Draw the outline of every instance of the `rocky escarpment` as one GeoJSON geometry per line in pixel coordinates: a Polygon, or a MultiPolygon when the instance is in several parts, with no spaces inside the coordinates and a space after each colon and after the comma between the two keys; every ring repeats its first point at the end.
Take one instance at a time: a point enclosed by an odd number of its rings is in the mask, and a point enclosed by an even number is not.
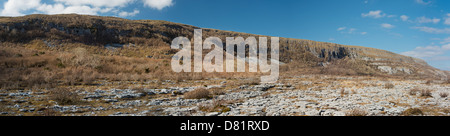
{"type": "MultiPolygon", "coordinates": [[[[27,43],[33,40],[42,40],[51,45],[67,43],[82,43],[88,45],[101,46],[133,44],[143,46],[168,46],[175,37],[182,36],[192,38],[194,29],[199,27],[164,21],[148,20],[130,20],[112,17],[88,16],[71,14],[69,15],[32,15],[21,17],[4,17],[0,18],[0,42],[27,43]]],[[[368,75],[410,75],[418,77],[425,77],[447,79],[448,73],[432,67],[422,60],[393,53],[388,51],[377,49],[364,47],[343,45],[332,43],[320,42],[308,40],[284,38],[280,38],[280,60],[284,63],[308,63],[311,68],[341,67],[344,69],[352,69],[358,73],[362,73],[368,75]],[[347,61],[352,60],[352,65],[338,63],[339,60],[347,61]],[[365,71],[374,71],[372,72],[363,72],[365,71]]],[[[246,37],[253,36],[258,37],[258,35],[211,29],[203,29],[203,37],[215,36],[225,40],[225,37],[235,37],[239,36],[246,37]]]]}

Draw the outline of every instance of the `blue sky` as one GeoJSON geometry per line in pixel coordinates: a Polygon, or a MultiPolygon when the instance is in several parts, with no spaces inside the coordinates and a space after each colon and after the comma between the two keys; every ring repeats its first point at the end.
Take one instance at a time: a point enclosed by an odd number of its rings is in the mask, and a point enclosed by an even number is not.
{"type": "Polygon", "coordinates": [[[305,39],[351,45],[364,46],[387,50],[397,53],[424,59],[432,66],[446,70],[450,70],[450,0],[444,0],[269,0],[149,0],[20,0],[0,0],[0,16],[18,16],[36,13],[50,14],[73,13],[107,16],[116,16],[131,19],[165,20],[202,27],[272,36],[305,39]]]}

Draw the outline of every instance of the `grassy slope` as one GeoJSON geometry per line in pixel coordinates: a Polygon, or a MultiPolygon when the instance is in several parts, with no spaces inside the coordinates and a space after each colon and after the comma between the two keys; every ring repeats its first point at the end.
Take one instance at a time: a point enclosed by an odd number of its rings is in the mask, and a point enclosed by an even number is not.
{"type": "MultiPolygon", "coordinates": [[[[39,45],[37,46],[31,46],[31,49],[65,51],[69,51],[79,46],[83,46],[91,53],[104,56],[109,56],[113,55],[129,57],[142,57],[151,56],[160,59],[168,59],[172,54],[176,52],[168,48],[172,39],[179,36],[185,36],[192,39],[194,29],[198,27],[165,21],[151,20],[130,20],[113,17],[105,17],[68,14],[66,15],[32,15],[21,17],[4,17],[0,18],[0,41],[7,43],[31,45],[39,45]],[[125,44],[133,43],[133,48],[121,49],[117,51],[113,51],[103,48],[103,45],[112,43],[125,44]],[[56,45],[67,45],[54,48],[47,48],[42,42],[44,41],[56,45]]],[[[441,78],[446,75],[441,74],[439,70],[431,67],[422,60],[397,54],[383,50],[365,47],[344,45],[300,39],[280,38],[280,60],[286,63],[288,68],[284,68],[285,72],[301,71],[308,73],[338,74],[353,75],[388,75],[379,71],[378,66],[372,64],[379,63],[393,68],[400,67],[404,67],[412,70],[413,74],[398,73],[397,76],[409,76],[423,78],[441,78]],[[318,66],[317,63],[328,63],[327,67],[318,66]]],[[[212,29],[204,29],[203,33],[203,37],[215,36],[221,38],[224,42],[226,37],[234,37],[241,36],[245,38],[251,36],[259,37],[259,35],[212,29]]]]}

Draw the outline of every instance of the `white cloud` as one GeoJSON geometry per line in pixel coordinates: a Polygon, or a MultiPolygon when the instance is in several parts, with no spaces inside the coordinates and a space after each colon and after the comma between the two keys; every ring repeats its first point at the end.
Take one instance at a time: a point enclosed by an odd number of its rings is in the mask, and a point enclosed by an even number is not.
{"type": "Polygon", "coordinates": [[[144,0],[144,5],[149,7],[152,8],[160,10],[164,9],[163,8],[172,6],[173,4],[172,0],[144,0]]]}
{"type": "Polygon", "coordinates": [[[358,34],[365,35],[368,33],[366,32],[360,32],[356,31],[359,29],[353,28],[344,27],[340,27],[336,30],[339,32],[343,34],[358,34]]]}
{"type": "Polygon", "coordinates": [[[435,56],[441,55],[445,53],[445,50],[440,46],[428,46],[424,47],[416,47],[414,50],[400,53],[400,54],[413,57],[425,59],[426,58],[437,57],[435,56]]]}
{"type": "Polygon", "coordinates": [[[445,19],[444,24],[449,25],[450,25],[450,13],[447,13],[447,15],[444,19],[444,21],[445,19]]]}
{"type": "MultiPolygon", "coordinates": [[[[0,16],[22,16],[26,14],[34,13],[45,14],[62,14],[71,13],[82,14],[97,15],[101,13],[109,13],[120,16],[124,17],[129,16],[133,16],[139,13],[139,11],[135,10],[132,12],[123,11],[122,9],[130,4],[137,2],[138,0],[47,0],[42,1],[40,0],[7,0],[4,4],[0,12],[0,16]]],[[[172,0],[140,0],[138,2],[143,2],[145,6],[160,10],[166,7],[173,5],[172,0]]]]}
{"type": "Polygon", "coordinates": [[[442,45],[443,46],[438,46],[432,45],[435,43],[431,43],[433,44],[428,46],[422,47],[420,46],[415,48],[414,50],[400,53],[400,54],[413,57],[419,58],[431,61],[435,61],[450,60],[448,59],[449,57],[444,55],[450,51],[450,44],[442,45]]]}
{"type": "Polygon", "coordinates": [[[400,18],[402,21],[408,21],[409,17],[405,15],[401,15],[400,18]]]}
{"type": "Polygon", "coordinates": [[[396,15],[389,15],[386,17],[391,18],[396,17],[396,15]]]}
{"type": "Polygon", "coordinates": [[[440,19],[434,18],[433,19],[425,17],[426,16],[422,16],[422,17],[417,18],[417,22],[420,23],[434,23],[435,24],[440,22],[440,19]]]}
{"type": "Polygon", "coordinates": [[[412,29],[417,29],[424,32],[436,34],[450,34],[450,28],[444,28],[442,29],[430,27],[412,27],[412,29]]]}
{"type": "Polygon", "coordinates": [[[450,44],[445,44],[447,45],[444,45],[443,44],[442,49],[446,50],[450,50],[450,44]]]}
{"type": "Polygon", "coordinates": [[[40,0],[8,0],[8,1],[4,3],[4,7],[2,11],[0,13],[1,16],[20,16],[25,15],[21,12],[31,9],[36,8],[40,6],[40,0]]]}
{"type": "Polygon", "coordinates": [[[97,15],[97,13],[103,9],[96,7],[92,7],[84,5],[76,6],[64,6],[63,4],[59,3],[56,4],[51,5],[47,4],[43,4],[36,8],[35,10],[39,11],[40,13],[51,14],[64,14],[73,13],[91,15],[97,15]]]}
{"type": "MultiPolygon", "coordinates": [[[[443,44],[450,43],[450,37],[448,37],[444,39],[443,38],[442,42],[439,43],[443,44]]],[[[439,38],[439,40],[440,40],[440,39],[439,38]]]]}
{"type": "Polygon", "coordinates": [[[346,29],[346,27],[340,27],[336,30],[339,31],[341,31],[346,29]]]}
{"type": "Polygon", "coordinates": [[[350,28],[348,32],[350,34],[351,34],[357,30],[358,29],[352,28],[350,28]]]}
{"type": "Polygon", "coordinates": [[[130,3],[134,1],[135,0],[55,0],[53,1],[63,3],[66,5],[76,6],[80,6],[89,5],[95,7],[121,7],[125,6],[130,3]]]}
{"type": "Polygon", "coordinates": [[[119,13],[119,16],[124,17],[134,16],[140,12],[140,11],[136,9],[132,12],[128,12],[124,11],[119,13]]]}
{"type": "Polygon", "coordinates": [[[415,0],[416,3],[424,5],[428,5],[431,4],[431,1],[417,0],[415,0]]]}
{"type": "Polygon", "coordinates": [[[381,24],[381,27],[384,28],[391,29],[395,27],[396,26],[386,23],[381,24]]]}
{"type": "Polygon", "coordinates": [[[386,15],[384,12],[383,14],[381,10],[377,10],[375,11],[369,11],[369,13],[362,13],[361,16],[364,17],[381,18],[386,16],[386,15]]]}

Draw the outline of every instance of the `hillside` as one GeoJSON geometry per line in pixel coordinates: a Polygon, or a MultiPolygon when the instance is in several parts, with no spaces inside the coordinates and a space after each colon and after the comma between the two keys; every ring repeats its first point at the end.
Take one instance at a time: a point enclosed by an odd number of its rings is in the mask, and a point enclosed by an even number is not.
{"type": "MultiPolygon", "coordinates": [[[[77,47],[82,46],[86,48],[88,52],[98,55],[105,56],[115,55],[120,56],[143,58],[164,59],[168,59],[177,51],[169,50],[170,43],[175,37],[182,36],[186,36],[191,39],[193,35],[193,30],[199,27],[164,21],[150,20],[130,20],[113,17],[106,17],[69,14],[65,15],[30,15],[22,17],[4,17],[0,18],[0,39],[2,46],[11,45],[20,45],[28,49],[41,50],[69,51],[77,47]],[[117,50],[111,50],[112,47],[117,50]]],[[[448,73],[429,66],[425,61],[418,59],[393,53],[388,51],[366,47],[352,46],[298,39],[284,38],[280,38],[280,61],[287,64],[280,71],[287,73],[296,73],[300,74],[305,73],[351,75],[389,76],[422,78],[447,79],[448,73]]],[[[203,37],[214,36],[219,37],[224,41],[226,37],[233,37],[240,36],[244,37],[253,36],[258,37],[259,35],[211,29],[203,29],[203,37]]]]}
{"type": "MultiPolygon", "coordinates": [[[[192,38],[194,30],[199,27],[164,21],[148,20],[128,20],[119,18],[79,15],[32,15],[20,17],[0,17],[0,78],[0,116],[408,116],[423,115],[450,116],[448,96],[450,89],[450,82],[447,78],[450,73],[432,67],[422,60],[378,49],[298,39],[280,38],[280,79],[275,83],[261,83],[259,78],[267,73],[235,72],[209,73],[205,72],[177,73],[173,72],[171,66],[171,58],[178,51],[170,49],[170,43],[175,37],[182,36],[192,38]]],[[[225,41],[225,37],[246,37],[258,35],[204,28],[203,37],[216,36],[225,41]]]]}

